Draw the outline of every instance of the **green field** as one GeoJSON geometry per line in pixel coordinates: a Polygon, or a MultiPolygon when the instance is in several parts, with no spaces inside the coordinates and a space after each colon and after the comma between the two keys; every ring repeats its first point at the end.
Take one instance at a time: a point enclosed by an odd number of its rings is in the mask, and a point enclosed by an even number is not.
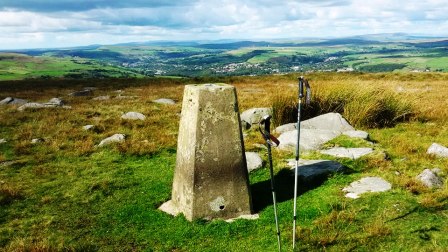
{"type": "Polygon", "coordinates": [[[448,72],[448,63],[447,40],[439,39],[430,39],[422,40],[412,39],[375,41],[364,39],[348,39],[305,41],[277,42],[260,42],[246,41],[201,43],[197,42],[162,42],[99,46],[93,46],[82,48],[27,50],[0,53],[0,80],[5,80],[42,77],[49,78],[65,76],[70,78],[97,77],[126,77],[159,76],[195,77],[208,76],[225,76],[283,74],[294,72],[329,72],[343,71],[366,72],[448,72]]]}
{"type": "MultiPolygon", "coordinates": [[[[2,106],[0,112],[0,138],[7,140],[0,144],[0,251],[275,251],[277,247],[266,151],[256,145],[265,143],[256,128],[244,130],[246,151],[258,151],[265,162],[263,168],[249,174],[255,212],[261,216],[256,220],[238,220],[234,222],[197,220],[189,222],[181,215],[174,217],[156,209],[164,202],[170,199],[176,156],[177,137],[184,84],[219,82],[229,83],[237,88],[240,111],[256,107],[270,107],[283,97],[296,97],[297,74],[250,77],[152,78],[122,79],[32,79],[0,82],[0,99],[9,96],[42,103],[54,97],[61,97],[72,109],[49,109],[18,111],[16,105],[2,106]],[[102,139],[116,133],[127,134],[124,142],[100,148],[96,146],[102,139]],[[87,87],[98,87],[93,97],[71,97],[66,94],[87,87]],[[123,112],[136,111],[146,115],[145,121],[128,121],[119,119],[123,112]],[[162,97],[175,99],[176,105],[155,104],[151,101],[162,97]],[[111,100],[96,101],[91,98],[110,94],[111,100]],[[96,125],[94,131],[85,131],[81,127],[88,124],[96,125]],[[33,138],[42,138],[43,142],[31,144],[33,138]],[[117,99],[119,93],[133,99],[117,99]]],[[[337,160],[352,170],[350,174],[336,174],[319,184],[301,184],[298,201],[298,222],[297,251],[446,251],[448,247],[448,168],[446,159],[425,154],[428,146],[435,142],[448,146],[447,108],[448,75],[443,73],[307,73],[313,92],[312,105],[327,112],[333,107],[359,129],[369,131],[371,142],[340,136],[324,146],[371,147],[387,156],[374,155],[355,160],[332,157],[315,152],[303,153],[302,158],[337,160]],[[343,187],[365,176],[379,176],[392,183],[392,191],[366,194],[355,200],[344,197],[343,187]],[[444,187],[437,189],[428,189],[415,178],[424,168],[441,168],[444,187]],[[401,105],[410,110],[409,117],[402,118],[392,115],[402,111],[401,105]],[[386,125],[379,123],[384,117],[393,120],[386,125]],[[383,106],[374,106],[379,100],[383,106]]],[[[292,235],[292,177],[285,160],[294,157],[294,153],[274,149],[273,154],[278,193],[280,228],[284,251],[291,251],[292,235]]],[[[304,113],[320,112],[312,107],[304,107],[304,113]]]]}
{"type": "Polygon", "coordinates": [[[141,75],[126,69],[87,59],[67,57],[60,58],[58,57],[45,56],[33,57],[22,54],[0,53],[0,80],[12,80],[32,78],[52,78],[76,76],[79,78],[83,77],[87,78],[98,77],[137,77],[141,75]]]}

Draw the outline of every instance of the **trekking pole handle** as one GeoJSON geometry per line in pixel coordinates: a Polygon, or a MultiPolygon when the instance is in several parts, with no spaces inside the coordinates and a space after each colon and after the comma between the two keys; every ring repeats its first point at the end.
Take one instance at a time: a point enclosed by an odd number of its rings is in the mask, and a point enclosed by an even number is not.
{"type": "Polygon", "coordinates": [[[304,94],[303,90],[304,84],[304,77],[302,76],[300,77],[299,78],[299,99],[301,100],[303,98],[304,94]]]}
{"type": "Polygon", "coordinates": [[[272,117],[273,116],[268,115],[265,115],[259,123],[259,128],[260,132],[269,145],[274,146],[278,146],[280,143],[278,139],[270,134],[270,126],[271,122],[270,121],[272,117]],[[264,124],[264,130],[261,129],[261,125],[264,124]]]}

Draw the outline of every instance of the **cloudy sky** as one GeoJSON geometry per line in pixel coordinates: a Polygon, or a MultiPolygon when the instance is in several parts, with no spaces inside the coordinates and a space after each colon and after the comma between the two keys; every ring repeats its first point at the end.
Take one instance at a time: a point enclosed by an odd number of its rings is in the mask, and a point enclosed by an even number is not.
{"type": "Polygon", "coordinates": [[[63,47],[94,44],[108,44],[157,40],[175,40],[258,39],[314,37],[337,37],[365,34],[402,32],[414,34],[444,36],[448,35],[448,5],[446,0],[299,0],[295,1],[285,0],[192,0],[0,0],[0,49],[63,47]]]}

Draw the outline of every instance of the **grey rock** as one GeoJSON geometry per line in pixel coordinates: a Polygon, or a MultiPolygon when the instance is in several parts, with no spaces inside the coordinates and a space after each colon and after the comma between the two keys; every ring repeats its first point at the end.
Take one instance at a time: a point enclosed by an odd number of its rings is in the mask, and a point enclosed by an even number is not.
{"type": "Polygon", "coordinates": [[[83,90],[85,90],[94,91],[98,89],[95,87],[84,87],[83,90]]]}
{"type": "MultiPolygon", "coordinates": [[[[303,151],[317,150],[325,143],[331,140],[341,134],[337,131],[326,130],[312,129],[301,129],[300,133],[300,150],[303,151]]],[[[278,137],[280,144],[278,147],[280,149],[286,150],[295,148],[297,141],[297,130],[292,130],[294,131],[289,131],[282,134],[278,137]]]]}
{"type": "Polygon", "coordinates": [[[23,99],[16,98],[10,97],[8,97],[6,98],[1,101],[0,100],[0,105],[22,105],[26,103],[27,103],[27,101],[23,99]]]}
{"type": "Polygon", "coordinates": [[[99,96],[92,99],[93,100],[100,101],[105,100],[109,100],[110,98],[111,97],[107,95],[105,96],[99,96]]]}
{"type": "Polygon", "coordinates": [[[115,97],[116,99],[127,100],[132,100],[138,98],[138,96],[129,96],[119,95],[115,97]]]}
{"type": "Polygon", "coordinates": [[[44,142],[44,139],[40,138],[34,138],[36,139],[32,139],[31,142],[33,144],[41,143],[44,142]]]}
{"type": "Polygon", "coordinates": [[[251,125],[258,124],[261,120],[263,116],[268,115],[272,115],[272,109],[270,108],[252,108],[241,113],[240,117],[241,121],[245,122],[251,125]]]}
{"type": "Polygon", "coordinates": [[[26,103],[18,108],[16,109],[19,111],[23,111],[27,109],[33,109],[52,108],[58,108],[71,109],[71,106],[67,106],[59,105],[64,103],[62,101],[58,102],[56,101],[58,100],[53,100],[58,98],[53,98],[53,99],[49,101],[53,101],[52,102],[44,103],[40,103],[32,102],[26,103]]]}
{"type": "Polygon", "coordinates": [[[115,134],[110,137],[104,139],[99,143],[98,147],[99,147],[107,145],[114,143],[123,142],[125,139],[125,135],[123,134],[115,134]]]}
{"type": "Polygon", "coordinates": [[[428,148],[427,153],[427,154],[431,154],[436,156],[439,157],[448,157],[448,148],[439,144],[435,143],[434,143],[428,148]]]}
{"type": "Polygon", "coordinates": [[[326,130],[337,131],[341,133],[345,131],[347,131],[356,130],[338,113],[327,113],[301,122],[301,128],[306,129],[315,129],[326,130]]]}
{"type": "Polygon", "coordinates": [[[441,188],[443,185],[443,181],[441,177],[439,177],[438,173],[440,173],[440,169],[436,169],[438,168],[430,170],[431,169],[426,169],[416,177],[419,180],[426,186],[430,188],[441,188]]]}
{"type": "Polygon", "coordinates": [[[245,152],[247,165],[248,172],[261,168],[263,164],[263,161],[258,153],[254,152],[245,152]]]}
{"type": "Polygon", "coordinates": [[[52,107],[51,105],[49,106],[45,105],[45,104],[33,102],[28,102],[30,103],[27,103],[23,105],[16,109],[19,111],[24,111],[26,109],[38,109],[43,108],[52,107]]]}
{"type": "Polygon", "coordinates": [[[69,96],[76,96],[74,97],[83,96],[93,96],[93,89],[88,89],[90,88],[79,91],[76,91],[69,94],[69,96]]]}
{"type": "Polygon", "coordinates": [[[146,118],[146,116],[140,113],[136,112],[128,112],[124,114],[120,117],[123,119],[130,120],[145,120],[146,118]]]}
{"type": "Polygon", "coordinates": [[[342,191],[347,192],[346,197],[355,199],[360,197],[361,194],[369,192],[382,192],[387,191],[391,189],[391,184],[383,179],[379,177],[366,177],[354,182],[353,182],[347,187],[345,187],[342,191]]]}
{"type": "Polygon", "coordinates": [[[0,144],[6,143],[7,141],[7,140],[2,138],[1,140],[0,138],[0,144]]]}
{"type": "MultiPolygon", "coordinates": [[[[335,161],[327,160],[311,160],[299,159],[299,163],[298,176],[304,181],[308,182],[325,179],[330,175],[339,172],[344,173],[350,170],[343,165],[335,161]]],[[[287,160],[289,166],[295,173],[296,164],[296,160],[292,159],[287,160]]]]}
{"type": "Polygon", "coordinates": [[[367,132],[358,130],[348,130],[350,131],[345,131],[341,134],[354,138],[368,139],[369,135],[367,132]]]}
{"type": "Polygon", "coordinates": [[[88,131],[88,130],[92,130],[96,127],[93,125],[86,125],[82,127],[84,131],[85,130],[88,131]]]}
{"type": "Polygon", "coordinates": [[[290,123],[288,124],[282,125],[275,128],[275,132],[279,134],[280,134],[290,131],[296,130],[297,123],[290,123]]]}
{"type": "Polygon", "coordinates": [[[6,98],[0,101],[0,105],[3,105],[8,104],[14,100],[12,97],[6,97],[6,98]]]}
{"type": "Polygon", "coordinates": [[[43,103],[46,105],[61,106],[65,105],[64,104],[64,101],[62,99],[58,98],[54,98],[50,99],[47,103],[43,103]]]}
{"type": "Polygon", "coordinates": [[[336,157],[347,158],[353,159],[357,159],[361,157],[369,154],[373,152],[373,148],[351,148],[337,147],[327,150],[323,150],[319,152],[336,157]]]}
{"type": "Polygon", "coordinates": [[[153,100],[153,102],[161,104],[166,104],[171,105],[175,104],[175,101],[171,99],[165,98],[159,98],[161,99],[153,100]]]}

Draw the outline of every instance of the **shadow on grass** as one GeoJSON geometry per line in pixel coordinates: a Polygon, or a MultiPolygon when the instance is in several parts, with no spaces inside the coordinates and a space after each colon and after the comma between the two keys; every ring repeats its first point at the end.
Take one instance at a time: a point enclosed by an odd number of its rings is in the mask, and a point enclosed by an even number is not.
{"type": "MultiPolygon", "coordinates": [[[[294,195],[294,170],[287,168],[281,170],[274,176],[275,182],[275,189],[277,201],[279,203],[293,199],[294,195]]],[[[256,213],[273,204],[273,201],[271,191],[270,179],[250,185],[251,187],[253,208],[256,213]]],[[[299,174],[298,179],[298,183],[297,196],[304,194],[304,193],[320,186],[327,180],[331,173],[327,173],[316,176],[312,176],[305,178],[299,174]]],[[[352,173],[353,171],[347,169],[341,172],[345,174],[352,173]]],[[[306,167],[308,166],[303,166],[302,169],[306,167]]]]}

